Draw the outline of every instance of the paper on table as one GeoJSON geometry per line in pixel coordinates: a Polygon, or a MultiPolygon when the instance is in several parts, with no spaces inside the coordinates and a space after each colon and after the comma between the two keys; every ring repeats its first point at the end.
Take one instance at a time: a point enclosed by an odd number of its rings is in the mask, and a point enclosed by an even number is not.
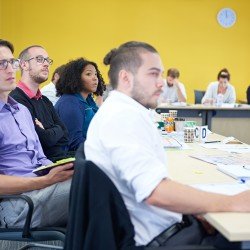
{"type": "Polygon", "coordinates": [[[250,153],[250,147],[248,148],[233,148],[221,149],[226,152],[233,153],[241,154],[250,153]]]}
{"type": "Polygon", "coordinates": [[[215,165],[219,164],[230,165],[250,165],[250,158],[236,155],[225,155],[227,156],[219,155],[204,155],[199,154],[195,155],[191,155],[189,156],[215,165]]]}
{"type": "Polygon", "coordinates": [[[201,143],[200,145],[205,148],[214,149],[226,150],[233,149],[250,149],[250,146],[246,144],[230,144],[214,143],[201,143]]]}
{"type": "Polygon", "coordinates": [[[233,183],[235,184],[198,184],[192,185],[192,187],[205,191],[210,192],[223,194],[228,195],[234,195],[239,193],[250,189],[250,188],[249,184],[233,183]]]}
{"type": "Polygon", "coordinates": [[[169,148],[182,149],[191,149],[183,140],[183,132],[171,132],[173,133],[162,132],[162,135],[164,148],[169,148]]]}
{"type": "Polygon", "coordinates": [[[233,104],[229,103],[224,103],[220,106],[223,108],[234,108],[235,106],[234,102],[233,104]]]}
{"type": "Polygon", "coordinates": [[[173,148],[184,149],[188,149],[189,147],[188,148],[184,142],[181,142],[174,138],[168,137],[163,137],[163,142],[164,148],[173,148]]]}
{"type": "Polygon", "coordinates": [[[172,103],[171,104],[171,105],[176,106],[187,106],[187,103],[185,102],[174,102],[172,103]]]}
{"type": "Polygon", "coordinates": [[[239,165],[228,165],[218,164],[217,169],[222,172],[236,179],[241,180],[250,180],[250,171],[249,166],[239,165]]]}

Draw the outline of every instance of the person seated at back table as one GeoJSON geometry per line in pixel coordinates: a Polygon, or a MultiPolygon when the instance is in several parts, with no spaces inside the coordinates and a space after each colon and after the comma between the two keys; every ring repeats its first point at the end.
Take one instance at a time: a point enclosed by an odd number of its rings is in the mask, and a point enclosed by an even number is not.
{"type": "Polygon", "coordinates": [[[51,82],[42,88],[41,87],[41,91],[42,95],[46,96],[52,103],[54,105],[55,105],[59,98],[59,97],[56,96],[56,89],[55,85],[56,85],[64,68],[64,65],[60,65],[62,66],[57,67],[53,73],[52,76],[51,82]]]}
{"type": "Polygon", "coordinates": [[[59,118],[50,100],[46,97],[42,95],[39,89],[39,85],[48,79],[49,71],[49,66],[54,62],[48,55],[47,51],[41,46],[37,45],[33,45],[23,50],[19,55],[21,71],[21,80],[19,81],[16,89],[12,91],[10,95],[18,102],[26,106],[29,110],[32,116],[34,122],[35,128],[40,140],[45,154],[50,160],[54,162],[61,159],[69,157],[74,155],[74,152],[68,152],[68,132],[65,126],[59,118]]]}
{"type": "MultiPolygon", "coordinates": [[[[14,48],[12,44],[5,40],[0,40],[0,194],[24,194],[30,197],[34,204],[34,208],[31,223],[31,227],[54,226],[66,226],[68,215],[69,194],[71,182],[71,177],[73,173],[72,167],[72,163],[57,167],[53,169],[46,175],[38,177],[31,171],[42,165],[51,164],[51,161],[46,158],[43,151],[34,127],[33,121],[29,111],[26,107],[18,103],[9,96],[10,91],[16,88],[16,81],[15,77],[16,71],[19,67],[19,61],[13,57],[14,48]]],[[[0,216],[0,227],[23,227],[24,225],[28,209],[27,203],[20,199],[1,199],[0,204],[1,209],[0,216]]]]}
{"type": "Polygon", "coordinates": [[[55,108],[60,118],[66,126],[69,132],[69,150],[76,150],[81,143],[85,141],[87,132],[90,122],[97,111],[98,107],[93,98],[93,94],[100,96],[102,96],[105,86],[104,81],[96,63],[87,60],[83,58],[80,58],[67,63],[56,86],[57,94],[61,96],[55,106],[55,108]]]}
{"type": "Polygon", "coordinates": [[[230,79],[230,75],[229,71],[225,68],[219,71],[217,78],[217,81],[210,83],[203,98],[202,99],[202,104],[212,104],[220,102],[225,103],[235,103],[236,99],[236,97],[235,88],[229,83],[230,79]],[[218,98],[222,98],[219,101],[218,98]]]}
{"type": "Polygon", "coordinates": [[[187,98],[184,84],[179,81],[179,78],[180,74],[179,70],[174,68],[170,68],[167,72],[166,83],[163,87],[163,92],[160,97],[158,102],[161,103],[167,103],[182,102],[186,102],[187,100],[187,98]]]}

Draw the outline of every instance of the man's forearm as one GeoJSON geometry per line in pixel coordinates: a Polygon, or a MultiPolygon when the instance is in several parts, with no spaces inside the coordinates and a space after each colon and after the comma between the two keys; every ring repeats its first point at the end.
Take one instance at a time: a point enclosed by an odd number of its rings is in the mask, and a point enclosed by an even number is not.
{"type": "Polygon", "coordinates": [[[223,195],[201,191],[191,187],[184,185],[178,183],[170,180],[163,180],[156,188],[149,198],[146,201],[148,204],[164,208],[171,211],[187,214],[199,214],[209,212],[217,212],[232,211],[232,196],[223,195]]]}
{"type": "Polygon", "coordinates": [[[186,102],[186,98],[181,89],[178,85],[177,88],[178,103],[179,102],[186,102]]]}
{"type": "Polygon", "coordinates": [[[46,187],[50,185],[46,177],[47,176],[37,177],[20,177],[14,176],[0,175],[0,194],[19,194],[30,191],[34,190],[38,190],[46,187]]]}

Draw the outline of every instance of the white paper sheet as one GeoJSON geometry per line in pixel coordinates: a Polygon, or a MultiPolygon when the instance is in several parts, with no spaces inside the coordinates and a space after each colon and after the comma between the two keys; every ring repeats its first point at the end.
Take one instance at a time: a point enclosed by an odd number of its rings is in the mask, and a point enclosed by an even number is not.
{"type": "Polygon", "coordinates": [[[244,184],[242,183],[236,183],[234,184],[198,184],[192,185],[192,187],[205,191],[210,192],[223,194],[228,195],[234,195],[239,193],[250,189],[250,184],[248,183],[244,184]]]}

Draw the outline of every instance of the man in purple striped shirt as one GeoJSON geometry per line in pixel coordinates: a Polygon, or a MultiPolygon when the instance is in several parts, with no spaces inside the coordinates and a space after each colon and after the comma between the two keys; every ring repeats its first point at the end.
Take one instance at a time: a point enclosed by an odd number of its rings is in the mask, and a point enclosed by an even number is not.
{"type": "MultiPolygon", "coordinates": [[[[72,168],[73,164],[71,163],[60,166],[53,169],[46,175],[38,177],[32,172],[36,167],[52,163],[44,155],[41,145],[35,130],[31,115],[26,107],[12,99],[9,94],[16,86],[15,72],[19,67],[19,60],[13,58],[14,47],[10,42],[0,39],[0,194],[17,194],[24,193],[32,199],[34,204],[34,210],[32,220],[32,226],[65,226],[67,221],[68,211],[68,204],[71,179],[73,172],[72,168]]],[[[23,227],[27,208],[23,200],[2,200],[0,204],[1,211],[0,215],[1,227],[23,227]]]]}

